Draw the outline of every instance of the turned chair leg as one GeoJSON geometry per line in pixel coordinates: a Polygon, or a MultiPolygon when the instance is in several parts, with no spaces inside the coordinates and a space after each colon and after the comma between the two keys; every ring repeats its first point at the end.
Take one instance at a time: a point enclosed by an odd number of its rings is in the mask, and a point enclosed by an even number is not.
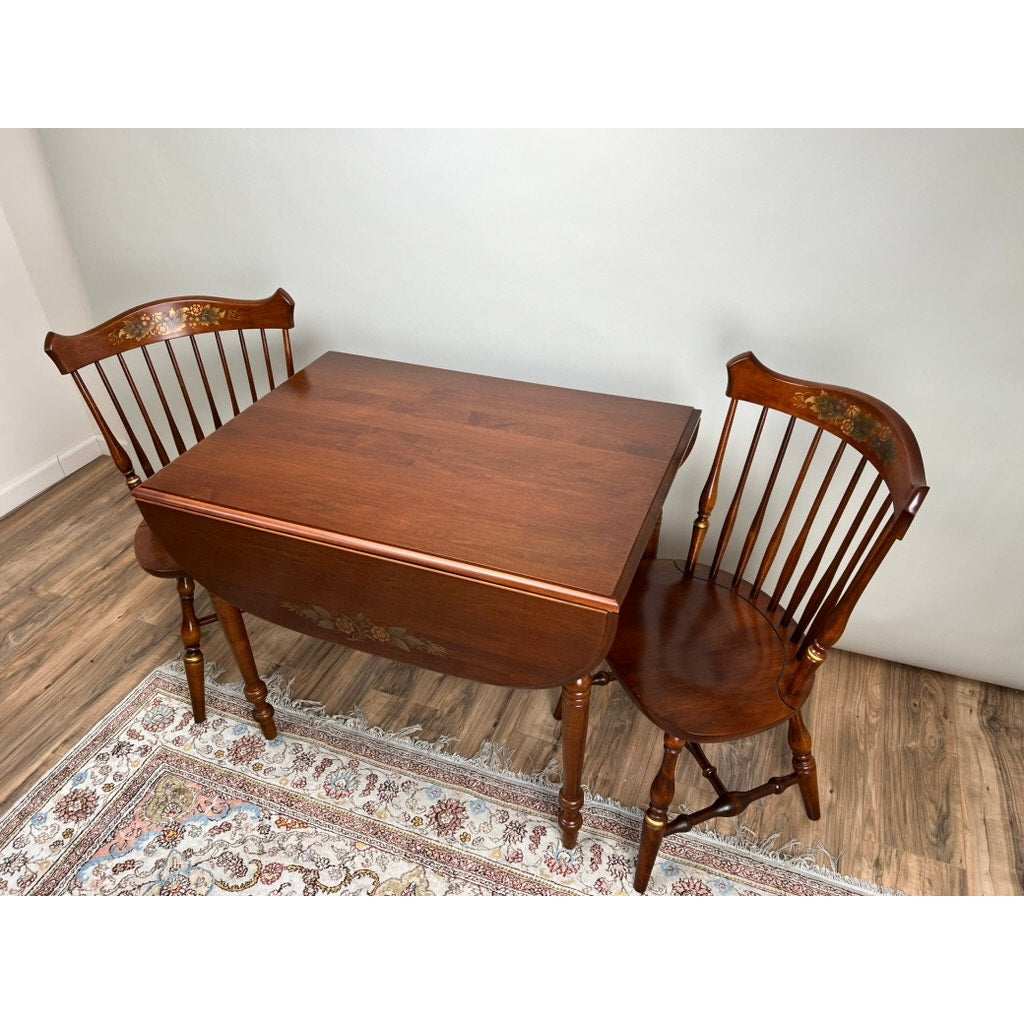
{"type": "Polygon", "coordinates": [[[195,613],[194,602],[195,583],[187,574],[177,578],[177,588],[182,610],[182,618],[180,634],[184,647],[183,661],[190,697],[194,720],[198,723],[205,721],[205,666],[201,646],[201,625],[195,613]]]}
{"type": "Polygon", "coordinates": [[[634,889],[642,894],[646,891],[663,838],[669,810],[675,791],[675,776],[678,757],[685,742],[666,733],[664,741],[664,755],[661,767],[652,784],[650,798],[650,805],[644,817],[638,857],[634,879],[634,889]]]}
{"type": "Polygon", "coordinates": [[[793,755],[792,761],[806,813],[809,819],[818,820],[821,816],[815,759],[811,752],[811,736],[804,723],[801,715],[799,711],[789,719],[788,742],[793,755]]]}

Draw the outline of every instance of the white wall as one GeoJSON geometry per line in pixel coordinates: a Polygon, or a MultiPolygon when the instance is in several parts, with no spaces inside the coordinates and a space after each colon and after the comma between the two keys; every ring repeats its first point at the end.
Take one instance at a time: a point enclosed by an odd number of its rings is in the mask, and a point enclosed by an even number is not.
{"type": "MultiPolygon", "coordinates": [[[[671,495],[662,551],[683,547],[724,404],[724,362],[749,347],[773,369],[871,392],[899,409],[918,434],[932,488],[915,528],[884,564],[849,626],[841,647],[1024,689],[1024,636],[1016,593],[1024,564],[1017,533],[1023,510],[1019,447],[1024,425],[1018,394],[1024,360],[1024,133],[1018,130],[328,131],[212,130],[190,127],[180,131],[61,129],[40,132],[62,209],[98,320],[146,299],[191,292],[256,297],[282,284],[296,298],[299,364],[331,348],[572,386],[700,405],[705,413],[701,440],[671,495]]],[[[73,317],[57,330],[79,330],[87,324],[73,317]]]]}
{"type": "Polygon", "coordinates": [[[108,450],[96,437],[96,428],[70,378],[63,378],[43,352],[43,338],[54,322],[88,324],[92,315],[34,129],[0,129],[0,360],[0,516],[108,450]]]}

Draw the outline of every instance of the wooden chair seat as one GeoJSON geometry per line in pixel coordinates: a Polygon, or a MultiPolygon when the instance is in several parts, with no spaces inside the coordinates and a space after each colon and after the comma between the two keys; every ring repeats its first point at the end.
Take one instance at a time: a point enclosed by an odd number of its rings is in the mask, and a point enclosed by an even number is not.
{"type": "Polygon", "coordinates": [[[621,612],[616,637],[608,657],[611,668],[644,714],[664,731],[688,741],[717,742],[740,738],[786,721],[795,710],[781,698],[779,691],[794,654],[769,615],[731,587],[731,574],[712,581],[706,566],[699,566],[692,576],[685,575],[683,563],[662,559],[642,562],[621,612]]]}
{"type": "Polygon", "coordinates": [[[182,575],[183,571],[156,538],[147,523],[144,521],[139,524],[134,537],[134,551],[136,559],[141,568],[151,575],[161,578],[177,578],[182,575]]]}

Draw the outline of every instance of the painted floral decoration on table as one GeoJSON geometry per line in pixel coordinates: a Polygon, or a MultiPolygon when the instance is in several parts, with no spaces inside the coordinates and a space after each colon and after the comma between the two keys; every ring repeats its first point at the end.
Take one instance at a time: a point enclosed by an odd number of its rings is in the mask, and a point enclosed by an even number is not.
{"type": "Polygon", "coordinates": [[[408,651],[417,651],[442,656],[448,653],[444,647],[415,636],[403,627],[378,625],[371,622],[360,612],[352,616],[329,611],[319,606],[283,601],[283,607],[316,624],[319,628],[338,633],[351,642],[372,643],[408,651]]]}
{"type": "Polygon", "coordinates": [[[834,425],[844,435],[854,442],[866,444],[882,464],[889,464],[894,460],[896,452],[890,429],[845,398],[822,390],[818,394],[801,392],[794,395],[794,405],[811,410],[820,421],[834,425]]]}
{"type": "Polygon", "coordinates": [[[139,342],[153,335],[160,337],[207,330],[218,327],[226,320],[241,320],[241,314],[235,311],[222,309],[207,303],[195,303],[149,313],[145,312],[124,319],[117,330],[111,332],[110,339],[116,343],[139,342]]]}

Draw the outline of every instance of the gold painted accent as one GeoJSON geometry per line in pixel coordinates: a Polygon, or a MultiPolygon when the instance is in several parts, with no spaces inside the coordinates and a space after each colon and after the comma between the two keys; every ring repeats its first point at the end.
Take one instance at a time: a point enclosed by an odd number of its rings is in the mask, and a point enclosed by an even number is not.
{"type": "Polygon", "coordinates": [[[378,625],[371,622],[360,612],[352,616],[329,611],[319,606],[282,601],[283,607],[309,620],[322,629],[339,633],[348,641],[363,643],[374,643],[407,651],[418,651],[444,657],[448,652],[444,647],[412,635],[403,627],[378,625]]]}
{"type": "Polygon", "coordinates": [[[218,327],[225,320],[237,320],[243,317],[238,311],[222,309],[207,303],[195,303],[152,313],[141,313],[121,321],[120,326],[109,334],[108,338],[112,343],[120,345],[147,340],[150,336],[163,337],[168,335],[204,331],[218,327]]]}
{"type": "Polygon", "coordinates": [[[806,656],[812,661],[819,664],[824,662],[825,658],[825,654],[815,647],[812,646],[807,648],[806,652],[806,656]]]}
{"type": "Polygon", "coordinates": [[[890,429],[856,405],[850,403],[846,398],[821,390],[818,394],[801,392],[794,395],[792,404],[806,410],[811,410],[819,421],[831,424],[852,442],[866,445],[883,464],[894,462],[896,455],[896,448],[890,429]]]}
{"type": "Polygon", "coordinates": [[[657,821],[653,819],[647,814],[645,812],[644,819],[645,817],[645,822],[653,828],[661,828],[665,827],[666,822],[657,821]]]}

